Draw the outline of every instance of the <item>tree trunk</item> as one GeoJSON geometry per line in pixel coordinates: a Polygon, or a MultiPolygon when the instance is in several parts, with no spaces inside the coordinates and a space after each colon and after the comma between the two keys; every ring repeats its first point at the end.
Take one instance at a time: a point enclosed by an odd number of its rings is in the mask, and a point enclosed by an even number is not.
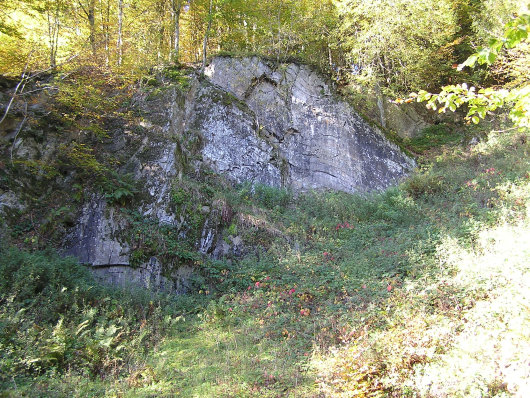
{"type": "Polygon", "coordinates": [[[103,6],[103,2],[104,1],[100,0],[101,18],[101,26],[104,38],[105,60],[105,64],[107,68],[110,63],[110,36],[109,32],[110,24],[110,0],[107,0],[105,13],[103,6]]]}
{"type": "Polygon", "coordinates": [[[120,66],[122,65],[123,51],[122,47],[123,43],[122,33],[123,23],[123,0],[118,0],[118,37],[117,41],[118,61],[118,65],[120,66]]]}
{"type": "Polygon", "coordinates": [[[171,7],[172,5],[173,23],[173,34],[170,42],[171,44],[170,49],[169,61],[174,61],[175,65],[179,63],[180,29],[180,18],[182,5],[181,0],[172,0],[171,7]]]}
{"type": "Polygon", "coordinates": [[[96,56],[96,52],[97,50],[96,46],[95,17],[95,10],[96,0],[90,0],[88,6],[87,14],[87,18],[89,23],[89,38],[92,50],[92,53],[94,57],[96,56]]]}
{"type": "Polygon", "coordinates": [[[56,66],[56,62],[54,52],[54,31],[52,22],[52,18],[50,14],[50,13],[49,9],[47,12],[48,32],[48,36],[50,51],[49,55],[50,57],[50,68],[54,70],[56,66]]]}
{"type": "Polygon", "coordinates": [[[208,22],[207,27],[204,38],[203,47],[203,55],[202,53],[203,58],[202,61],[201,74],[203,73],[206,65],[207,52],[207,48],[209,33],[211,28],[212,20],[212,14],[213,0],[210,0],[209,5],[208,22]]]}
{"type": "MultiPolygon", "coordinates": [[[[161,64],[163,62],[162,58],[163,56],[164,44],[165,32],[165,28],[164,24],[166,16],[166,0],[160,0],[156,3],[155,7],[158,19],[158,23],[159,23],[158,27],[157,59],[157,64],[161,64]]],[[[170,48],[168,52],[171,52],[171,48],[170,48]]]]}
{"type": "Polygon", "coordinates": [[[159,29],[159,39],[157,55],[157,61],[159,65],[161,62],[162,54],[164,43],[164,26],[162,25],[159,29]]]}
{"type": "Polygon", "coordinates": [[[47,11],[48,31],[48,35],[50,51],[49,55],[50,57],[50,68],[55,69],[57,64],[56,62],[58,42],[59,36],[60,25],[59,20],[59,7],[57,4],[54,9],[48,9],[47,11]]]}
{"type": "Polygon", "coordinates": [[[174,47],[173,51],[174,53],[173,58],[175,63],[179,63],[179,50],[180,42],[180,21],[181,7],[180,4],[178,8],[176,11],[175,15],[174,36],[174,47]]]}

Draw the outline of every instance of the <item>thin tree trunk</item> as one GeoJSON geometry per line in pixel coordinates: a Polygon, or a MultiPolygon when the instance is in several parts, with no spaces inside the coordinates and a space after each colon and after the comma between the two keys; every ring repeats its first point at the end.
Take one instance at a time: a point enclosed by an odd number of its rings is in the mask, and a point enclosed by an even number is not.
{"type": "Polygon", "coordinates": [[[92,53],[95,58],[96,55],[96,50],[97,52],[96,44],[96,40],[95,17],[95,10],[96,0],[90,0],[88,7],[87,13],[87,17],[89,24],[89,38],[92,50],[92,53]]]}
{"type": "Polygon", "coordinates": [[[123,36],[122,38],[123,30],[122,32],[123,26],[123,0],[118,0],[118,37],[117,41],[118,59],[118,65],[120,66],[122,65],[123,51],[122,47],[123,45],[123,36]]]}
{"type": "Polygon", "coordinates": [[[53,54],[54,59],[54,63],[55,67],[57,66],[56,63],[57,54],[58,50],[58,44],[60,27],[59,14],[59,10],[57,9],[55,17],[55,35],[54,52],[54,56],[53,54]]]}
{"type": "MultiPolygon", "coordinates": [[[[169,35],[168,36],[168,49],[169,47],[168,56],[168,62],[171,62],[173,54],[173,48],[174,42],[173,44],[174,37],[173,33],[169,35]]],[[[175,16],[173,11],[171,10],[170,9],[171,19],[171,26],[174,27],[175,16]]]]}
{"type": "MultiPolygon", "coordinates": [[[[166,6],[166,0],[160,0],[156,5],[156,10],[158,14],[159,22],[158,36],[157,53],[157,63],[161,65],[164,46],[164,42],[165,28],[164,23],[166,15],[165,16],[166,6]]],[[[169,52],[172,51],[170,47],[169,52]]]]}
{"type": "Polygon", "coordinates": [[[58,42],[60,25],[59,22],[59,10],[57,6],[53,11],[53,15],[50,10],[47,10],[48,31],[50,51],[50,68],[55,70],[56,66],[56,61],[58,42]]]}
{"type": "Polygon", "coordinates": [[[103,8],[103,4],[102,0],[100,0],[101,15],[102,25],[102,29],[104,36],[105,60],[105,64],[107,68],[110,63],[110,36],[109,32],[110,18],[110,0],[107,0],[105,14],[103,8]]]}
{"type": "Polygon", "coordinates": [[[159,64],[162,57],[163,46],[164,40],[164,26],[162,25],[159,30],[159,39],[157,56],[157,60],[159,64]]]}
{"type": "Polygon", "coordinates": [[[175,15],[174,28],[174,36],[173,45],[174,43],[173,52],[173,59],[176,64],[180,63],[179,62],[179,58],[180,34],[180,21],[181,7],[180,0],[176,9],[174,8],[175,15]]]}
{"type": "Polygon", "coordinates": [[[257,27],[256,23],[253,23],[252,30],[251,40],[252,44],[252,51],[255,52],[257,51],[256,42],[256,33],[257,27]]]}
{"type": "Polygon", "coordinates": [[[48,9],[47,13],[48,29],[48,35],[50,51],[50,67],[54,69],[56,65],[56,63],[54,53],[54,48],[53,31],[53,27],[52,25],[50,12],[48,9]]]}
{"type": "Polygon", "coordinates": [[[202,61],[201,74],[203,73],[206,65],[207,52],[207,48],[209,33],[211,28],[212,20],[212,12],[213,0],[210,0],[209,4],[208,23],[204,38],[203,47],[203,57],[202,61]]]}

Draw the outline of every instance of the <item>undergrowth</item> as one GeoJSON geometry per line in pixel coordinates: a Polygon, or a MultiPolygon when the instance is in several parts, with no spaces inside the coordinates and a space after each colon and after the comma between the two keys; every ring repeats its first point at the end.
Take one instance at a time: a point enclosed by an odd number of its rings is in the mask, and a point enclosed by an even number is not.
{"type": "Polygon", "coordinates": [[[51,252],[30,253],[11,248],[1,251],[2,259],[0,266],[0,327],[1,373],[0,382],[3,390],[10,390],[16,395],[17,391],[25,396],[23,387],[19,392],[17,385],[25,381],[52,378],[65,373],[75,373],[90,380],[123,374],[133,359],[141,359],[172,326],[179,321],[175,304],[167,297],[144,291],[122,291],[97,285],[88,269],[78,264],[72,259],[64,259],[51,252]]]}
{"type": "MultiPolygon", "coordinates": [[[[399,186],[377,194],[307,193],[293,197],[287,192],[261,187],[215,188],[210,195],[234,214],[226,219],[226,234],[244,236],[250,248],[242,258],[231,256],[214,261],[199,259],[201,269],[190,293],[177,299],[114,291],[96,286],[82,267],[50,254],[21,252],[11,249],[2,252],[1,312],[2,387],[5,396],[40,396],[331,397],[491,397],[524,396],[529,389],[530,325],[528,298],[530,179],[530,146],[526,132],[491,133],[474,146],[457,145],[453,140],[420,158],[418,171],[399,186]]],[[[178,207],[189,206],[195,188],[189,184],[173,189],[173,204],[178,207]]],[[[139,223],[140,234],[145,244],[153,226],[139,223]]],[[[156,251],[168,242],[156,241],[156,251]]]]}

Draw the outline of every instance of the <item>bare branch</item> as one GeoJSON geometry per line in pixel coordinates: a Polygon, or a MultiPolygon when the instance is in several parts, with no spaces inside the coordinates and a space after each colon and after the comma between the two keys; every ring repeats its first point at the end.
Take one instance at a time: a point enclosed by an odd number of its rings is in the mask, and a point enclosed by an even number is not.
{"type": "Polygon", "coordinates": [[[7,106],[3,116],[0,120],[0,124],[5,120],[13,103],[15,98],[17,95],[19,88],[22,87],[20,90],[22,92],[28,80],[26,74],[31,58],[31,56],[34,50],[32,49],[29,54],[20,80],[15,88],[14,92],[7,106]]]}

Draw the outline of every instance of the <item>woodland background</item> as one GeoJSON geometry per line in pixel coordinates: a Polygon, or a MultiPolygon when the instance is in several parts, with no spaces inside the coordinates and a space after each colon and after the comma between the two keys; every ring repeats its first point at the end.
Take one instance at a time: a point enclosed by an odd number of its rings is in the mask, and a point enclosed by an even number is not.
{"type": "Polygon", "coordinates": [[[502,36],[504,26],[513,16],[526,11],[525,1],[515,0],[339,0],[79,0],[73,2],[61,0],[3,0],[0,15],[0,74],[19,75],[25,70],[42,70],[60,65],[67,69],[76,64],[92,64],[114,73],[137,77],[160,65],[171,63],[202,63],[207,55],[223,53],[238,55],[257,54],[279,60],[297,60],[316,65],[343,84],[353,83],[372,88],[377,84],[390,94],[397,95],[421,89],[432,91],[444,85],[462,81],[491,85],[513,83],[525,76],[528,66],[527,47],[520,47],[502,56],[490,70],[481,68],[468,72],[458,72],[455,67],[491,38],[502,36]]]}

